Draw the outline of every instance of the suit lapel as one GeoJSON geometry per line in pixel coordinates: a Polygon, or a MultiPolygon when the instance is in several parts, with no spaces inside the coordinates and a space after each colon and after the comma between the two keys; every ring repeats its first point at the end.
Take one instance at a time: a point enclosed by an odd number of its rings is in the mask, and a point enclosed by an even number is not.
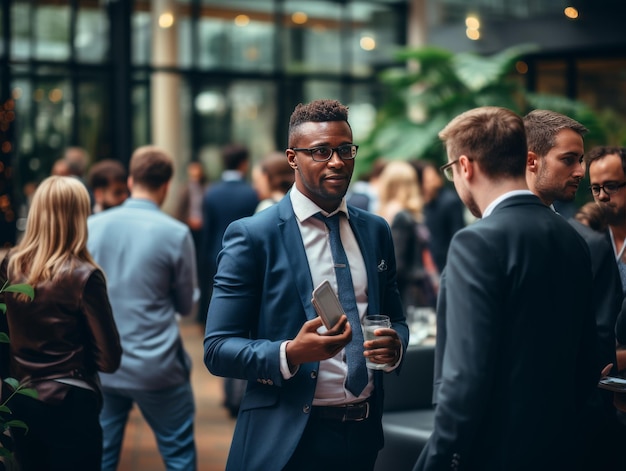
{"type": "Polygon", "coordinates": [[[278,226],[282,239],[285,256],[289,259],[292,270],[293,280],[299,295],[304,310],[308,320],[314,319],[317,315],[312,305],[311,301],[313,286],[310,270],[299,227],[289,197],[285,197],[278,203],[279,215],[280,220],[278,226]]]}
{"type": "Polygon", "coordinates": [[[348,210],[350,215],[349,222],[358,244],[366,267],[368,287],[367,291],[368,295],[368,314],[379,314],[381,308],[379,304],[380,298],[377,267],[382,262],[376,258],[378,251],[371,238],[367,223],[357,212],[349,208],[348,210]]]}

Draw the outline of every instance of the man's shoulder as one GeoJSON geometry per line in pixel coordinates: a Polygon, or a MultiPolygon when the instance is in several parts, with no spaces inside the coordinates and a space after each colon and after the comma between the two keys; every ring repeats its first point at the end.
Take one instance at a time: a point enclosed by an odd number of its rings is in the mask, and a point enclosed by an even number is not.
{"type": "Polygon", "coordinates": [[[188,226],[160,209],[134,208],[136,207],[118,206],[90,216],[88,220],[89,227],[95,229],[114,226],[119,227],[126,227],[133,231],[137,226],[145,227],[150,224],[150,230],[158,230],[180,232],[184,232],[188,231],[188,226]]]}
{"type": "Polygon", "coordinates": [[[120,217],[125,211],[121,206],[117,206],[119,207],[112,208],[90,215],[87,220],[89,226],[99,226],[114,223],[120,222],[120,217]]]}
{"type": "Polygon", "coordinates": [[[613,251],[610,241],[610,239],[606,233],[595,230],[588,226],[573,218],[569,218],[568,222],[585,241],[591,250],[595,252],[598,251],[607,251],[612,253],[613,251]]]}
{"type": "Polygon", "coordinates": [[[243,180],[232,180],[224,181],[222,180],[210,185],[205,192],[205,198],[211,198],[215,196],[223,193],[234,192],[242,192],[250,194],[256,193],[253,187],[247,181],[243,180]]]}

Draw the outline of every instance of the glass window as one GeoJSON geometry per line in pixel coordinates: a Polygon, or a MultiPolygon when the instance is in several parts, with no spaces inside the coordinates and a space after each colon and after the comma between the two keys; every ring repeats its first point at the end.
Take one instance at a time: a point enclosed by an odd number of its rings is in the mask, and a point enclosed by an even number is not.
{"type": "Polygon", "coordinates": [[[198,39],[199,49],[198,66],[202,68],[222,68],[234,70],[245,70],[266,71],[273,70],[275,65],[274,52],[274,30],[273,15],[259,10],[250,8],[248,4],[240,2],[229,2],[227,8],[205,8],[198,24],[198,39]]]}
{"type": "MultiPolygon", "coordinates": [[[[110,81],[108,75],[103,73],[99,77],[81,81],[78,88],[78,98],[77,103],[80,105],[77,110],[78,114],[78,145],[87,149],[91,157],[92,162],[102,156],[111,157],[112,150],[111,121],[110,116],[111,112],[110,105],[111,101],[103,98],[110,95],[110,89],[108,85],[110,81]]],[[[120,156],[113,156],[120,159],[120,156]]],[[[71,110],[73,107],[68,106],[71,110]]]]}
{"type": "Polygon", "coordinates": [[[379,63],[388,63],[393,56],[393,51],[400,46],[398,30],[402,30],[404,18],[399,18],[395,11],[384,5],[360,2],[352,2],[350,6],[351,23],[352,27],[349,38],[351,57],[351,72],[355,75],[366,76],[372,73],[372,65],[379,63]]]}
{"type": "Polygon", "coordinates": [[[192,20],[187,16],[180,16],[177,24],[178,32],[178,51],[177,64],[182,67],[191,67],[193,64],[193,59],[192,55],[193,51],[192,36],[192,20]]]}
{"type": "Polygon", "coordinates": [[[194,111],[197,115],[197,131],[198,155],[208,169],[211,180],[218,178],[221,170],[221,163],[219,159],[219,148],[231,142],[245,145],[249,148],[252,161],[257,161],[275,149],[276,103],[276,87],[273,82],[247,81],[234,81],[229,86],[216,84],[203,87],[196,96],[193,103],[194,111]]]}
{"type": "Polygon", "coordinates": [[[608,110],[619,113],[622,117],[626,118],[626,59],[588,59],[586,60],[579,60],[577,64],[577,75],[578,79],[577,88],[578,98],[599,111],[608,110]]]}
{"type": "MultiPolygon", "coordinates": [[[[132,145],[133,149],[142,145],[150,144],[151,138],[149,113],[150,105],[149,81],[145,79],[133,86],[131,99],[133,114],[132,119],[133,141],[132,145]]],[[[129,159],[131,156],[118,156],[121,160],[129,159]]]]}
{"type": "Polygon", "coordinates": [[[24,0],[18,0],[12,5],[11,12],[11,55],[14,60],[27,59],[31,56],[30,44],[31,46],[30,29],[30,16],[32,10],[28,1],[24,0]]]}
{"type": "Polygon", "coordinates": [[[341,100],[341,84],[335,81],[307,80],[304,85],[304,91],[303,102],[308,102],[319,99],[334,99],[341,100]]]}
{"type": "Polygon", "coordinates": [[[563,61],[538,61],[536,65],[536,92],[560,96],[567,96],[567,64],[563,61]]]}
{"type": "Polygon", "coordinates": [[[133,65],[147,65],[150,63],[151,51],[151,18],[149,10],[137,10],[132,14],[131,26],[132,44],[131,61],[133,65]]]}
{"type": "Polygon", "coordinates": [[[108,44],[109,30],[108,16],[104,7],[99,8],[93,8],[81,7],[77,16],[76,35],[74,39],[74,44],[77,60],[83,62],[95,63],[104,62],[109,48],[108,44]]]}
{"type": "Polygon", "coordinates": [[[345,22],[343,6],[335,2],[322,1],[316,2],[293,0],[287,0],[284,5],[284,24],[286,25],[281,43],[285,68],[290,72],[298,73],[303,72],[325,73],[338,74],[346,71],[350,68],[349,58],[346,54],[346,47],[343,35],[348,26],[345,22]]]}
{"type": "Polygon", "coordinates": [[[45,60],[68,60],[70,57],[70,6],[42,6],[35,8],[33,38],[34,36],[34,58],[45,60]]]}
{"type": "Polygon", "coordinates": [[[16,121],[16,153],[19,164],[17,168],[18,178],[23,183],[27,181],[37,181],[49,175],[50,171],[55,160],[61,155],[63,147],[67,145],[71,132],[71,122],[74,98],[71,94],[68,80],[46,76],[35,80],[23,79],[13,79],[12,93],[16,100],[16,113],[18,117],[16,121]]]}

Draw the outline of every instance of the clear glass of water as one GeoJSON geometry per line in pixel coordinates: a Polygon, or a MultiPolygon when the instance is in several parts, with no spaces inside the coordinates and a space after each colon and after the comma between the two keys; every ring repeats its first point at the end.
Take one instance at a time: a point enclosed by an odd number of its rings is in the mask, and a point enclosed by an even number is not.
{"type": "MultiPolygon", "coordinates": [[[[390,328],[391,324],[389,316],[385,315],[369,315],[364,318],[363,324],[364,338],[365,341],[383,338],[385,337],[375,336],[375,331],[381,328],[390,328]]],[[[387,364],[375,363],[368,357],[366,357],[366,367],[372,369],[383,369],[388,366],[387,364]]]]}

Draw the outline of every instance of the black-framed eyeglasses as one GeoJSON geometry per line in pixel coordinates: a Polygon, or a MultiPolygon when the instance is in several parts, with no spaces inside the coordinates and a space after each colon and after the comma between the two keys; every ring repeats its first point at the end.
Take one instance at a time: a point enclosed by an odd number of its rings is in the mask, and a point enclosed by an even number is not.
{"type": "Polygon", "coordinates": [[[602,190],[608,195],[611,195],[616,193],[622,188],[626,186],[626,182],[619,183],[615,182],[608,182],[603,185],[599,185],[595,184],[588,187],[594,196],[599,196],[602,190]]]}
{"type": "Polygon", "coordinates": [[[440,170],[448,181],[453,181],[454,178],[452,166],[458,163],[460,159],[458,158],[440,167],[440,170]]]}
{"type": "Polygon", "coordinates": [[[334,152],[343,160],[351,160],[355,158],[359,146],[351,144],[349,145],[344,145],[333,148],[329,146],[321,146],[310,148],[289,148],[296,152],[309,152],[313,160],[319,162],[325,162],[331,159],[334,152]]]}

